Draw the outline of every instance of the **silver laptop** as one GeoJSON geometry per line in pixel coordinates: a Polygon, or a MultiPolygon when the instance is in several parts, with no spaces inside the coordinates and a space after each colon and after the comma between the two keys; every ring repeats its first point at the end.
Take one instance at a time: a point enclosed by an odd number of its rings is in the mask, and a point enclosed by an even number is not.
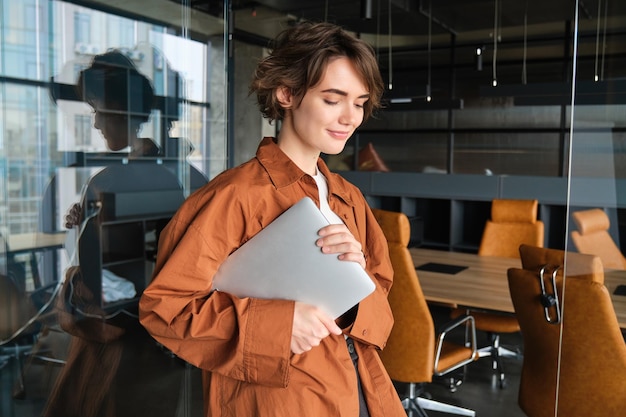
{"type": "Polygon", "coordinates": [[[219,268],[214,278],[213,289],[230,293],[241,298],[246,297],[295,300],[318,306],[334,318],[338,317],[375,290],[375,286],[372,280],[358,263],[349,261],[341,261],[337,258],[338,254],[324,254],[315,243],[319,237],[317,232],[329,223],[311,199],[305,197],[282,214],[228,257],[219,268]]]}

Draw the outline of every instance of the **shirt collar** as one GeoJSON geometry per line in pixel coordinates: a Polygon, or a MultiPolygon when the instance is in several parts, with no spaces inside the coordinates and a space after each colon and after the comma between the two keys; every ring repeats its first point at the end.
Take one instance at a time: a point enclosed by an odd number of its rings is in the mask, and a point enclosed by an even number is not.
{"type": "Polygon", "coordinates": [[[256,157],[260,163],[268,173],[272,182],[276,188],[282,188],[292,184],[300,180],[306,173],[299,168],[278,146],[274,137],[264,137],[257,150],[256,157]]]}
{"type": "MultiPolygon", "coordinates": [[[[272,182],[276,188],[280,188],[288,186],[300,180],[307,174],[298,167],[278,146],[274,137],[264,137],[257,150],[256,157],[267,172],[272,182]]],[[[345,201],[350,203],[349,193],[344,184],[336,179],[334,174],[329,170],[327,166],[321,158],[318,159],[317,167],[327,179],[329,188],[329,193],[337,195],[345,201]]]]}

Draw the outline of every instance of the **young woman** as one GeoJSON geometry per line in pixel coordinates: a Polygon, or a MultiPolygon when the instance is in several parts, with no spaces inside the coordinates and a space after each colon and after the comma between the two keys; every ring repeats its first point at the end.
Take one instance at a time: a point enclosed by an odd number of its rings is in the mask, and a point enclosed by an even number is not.
{"type": "Polygon", "coordinates": [[[153,337],[184,359],[203,370],[205,416],[372,416],[402,416],[406,415],[376,350],[383,348],[393,323],[387,295],[392,283],[392,273],[385,238],[362,195],[357,188],[329,170],[320,157],[320,153],[335,154],[341,152],[354,131],[380,104],[383,85],[371,47],[335,25],[304,23],[279,34],[269,56],[259,63],[251,85],[264,117],[283,122],[278,138],[263,138],[254,159],[223,173],[188,198],[161,235],[154,278],[140,300],[140,320],[153,337]],[[219,291],[211,292],[212,278],[219,266],[230,254],[304,196],[311,197],[333,224],[321,229],[316,243],[323,252],[336,254],[342,261],[360,263],[376,284],[375,291],[335,321],[317,307],[293,301],[240,298],[219,291]]]}

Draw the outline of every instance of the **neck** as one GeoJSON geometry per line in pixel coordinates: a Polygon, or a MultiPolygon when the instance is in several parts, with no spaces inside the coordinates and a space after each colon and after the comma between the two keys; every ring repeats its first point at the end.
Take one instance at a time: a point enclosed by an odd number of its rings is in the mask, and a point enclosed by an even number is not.
{"type": "Polygon", "coordinates": [[[317,163],[320,153],[317,149],[307,146],[294,135],[287,134],[283,129],[277,139],[277,144],[282,151],[304,172],[312,176],[316,174],[317,170],[317,163]]]}

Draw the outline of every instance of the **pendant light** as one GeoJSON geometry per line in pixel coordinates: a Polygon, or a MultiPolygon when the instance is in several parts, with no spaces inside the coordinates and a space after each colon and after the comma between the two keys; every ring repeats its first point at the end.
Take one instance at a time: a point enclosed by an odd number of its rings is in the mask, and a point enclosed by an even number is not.
{"type": "Polygon", "coordinates": [[[372,19],[372,11],[373,13],[372,6],[372,0],[361,0],[361,18],[364,19],[368,19],[366,20],[372,19]]]}
{"type": "Polygon", "coordinates": [[[392,58],[392,13],[391,15],[392,7],[392,0],[388,0],[388,86],[389,90],[393,90],[393,79],[392,58]]]}
{"type": "Polygon", "coordinates": [[[428,42],[427,40],[428,46],[427,45],[428,53],[428,61],[427,74],[426,97],[426,101],[430,103],[432,99],[431,92],[431,56],[432,34],[432,0],[429,0],[429,5],[428,28],[428,42]]]}
{"type": "Polygon", "coordinates": [[[595,66],[594,77],[594,81],[599,81],[603,80],[604,76],[604,63],[606,44],[606,28],[607,20],[608,0],[605,1],[604,12],[603,30],[602,51],[601,62],[599,66],[600,37],[600,32],[602,9],[602,0],[599,0],[598,4],[596,36],[595,66]]]}
{"type": "Polygon", "coordinates": [[[527,60],[527,31],[528,9],[528,0],[526,0],[525,5],[524,21],[523,48],[523,54],[522,77],[522,84],[525,85],[527,84],[527,68],[526,64],[527,60]]]}
{"type": "Polygon", "coordinates": [[[494,0],[494,19],[493,42],[493,48],[492,71],[492,86],[495,87],[497,86],[497,70],[496,72],[497,64],[497,47],[499,35],[499,27],[498,23],[499,19],[499,0],[494,0]]]}
{"type": "Polygon", "coordinates": [[[604,69],[605,65],[604,64],[606,48],[606,32],[607,24],[608,4],[609,0],[605,0],[604,14],[603,29],[603,38],[601,65],[600,80],[604,80],[604,69]]]}

